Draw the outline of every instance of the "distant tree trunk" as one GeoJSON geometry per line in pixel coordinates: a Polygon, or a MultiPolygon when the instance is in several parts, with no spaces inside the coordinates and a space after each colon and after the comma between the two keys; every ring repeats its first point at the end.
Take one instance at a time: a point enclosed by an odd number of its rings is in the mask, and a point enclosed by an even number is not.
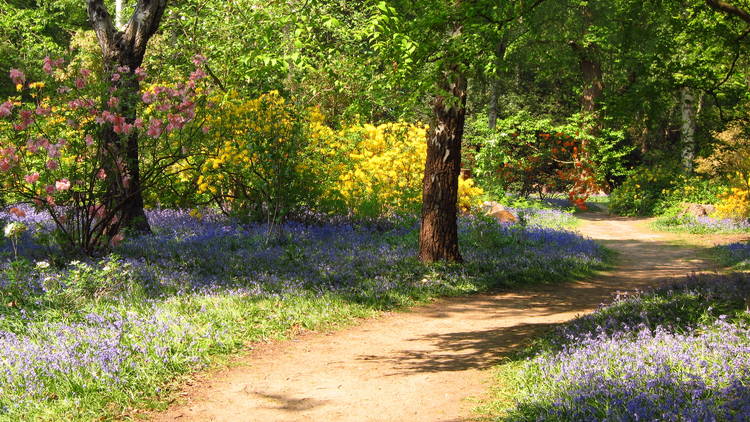
{"type": "Polygon", "coordinates": [[[117,30],[121,30],[123,26],[123,0],[116,0],[115,3],[115,26],[117,30]]]}
{"type": "MultiPolygon", "coordinates": [[[[97,36],[102,53],[104,77],[112,81],[111,86],[122,92],[119,112],[130,125],[135,122],[137,105],[140,100],[140,83],[131,73],[142,64],[148,41],[157,30],[168,0],[138,0],[134,13],[122,32],[117,30],[102,0],[87,0],[89,17],[93,28],[97,36]],[[112,76],[121,67],[128,67],[131,76],[113,80],[112,76]]],[[[144,211],[140,173],[137,131],[133,131],[130,136],[124,138],[116,133],[111,125],[106,125],[101,133],[101,141],[106,149],[112,154],[114,162],[110,165],[119,169],[115,173],[121,177],[110,177],[110,193],[113,205],[121,207],[118,227],[120,226],[143,232],[150,230],[144,211]]],[[[111,229],[110,235],[116,234],[117,226],[111,229]]]]}
{"type": "MultiPolygon", "coordinates": [[[[493,75],[491,82],[491,95],[488,113],[488,128],[495,130],[498,116],[498,106],[499,96],[501,88],[500,79],[498,75],[493,75]]],[[[506,37],[504,37],[498,44],[495,54],[496,67],[499,69],[501,63],[502,63],[507,47],[506,37]]]]}
{"type": "Polygon", "coordinates": [[[680,139],[682,164],[685,172],[690,173],[693,171],[693,164],[695,156],[696,143],[695,139],[696,125],[696,112],[695,97],[692,91],[689,87],[685,86],[681,88],[680,95],[681,121],[681,135],[680,139]]]}
{"type": "MultiPolygon", "coordinates": [[[[570,44],[578,56],[581,73],[583,80],[581,103],[581,110],[585,116],[596,118],[599,107],[598,101],[602,94],[604,89],[601,64],[598,58],[599,48],[594,42],[586,46],[582,46],[572,41],[570,44]]],[[[584,21],[584,36],[589,32],[594,20],[593,12],[589,5],[582,6],[582,13],[584,21]]],[[[601,129],[601,125],[597,122],[593,122],[584,127],[584,132],[592,136],[597,136],[601,129]]],[[[586,149],[586,139],[584,139],[582,144],[585,153],[586,149]]]]}
{"type": "Polygon", "coordinates": [[[433,108],[435,121],[429,131],[423,190],[423,202],[421,218],[420,243],[419,257],[422,262],[434,262],[439,261],[462,262],[458,244],[457,221],[458,180],[461,166],[461,146],[464,128],[467,85],[467,79],[456,64],[446,66],[438,83],[439,93],[433,103],[433,108]]]}
{"type": "Polygon", "coordinates": [[[598,109],[598,100],[603,92],[603,88],[601,64],[596,60],[587,55],[581,56],[580,65],[584,83],[583,90],[583,94],[581,99],[582,111],[587,114],[594,115],[598,109]]]}

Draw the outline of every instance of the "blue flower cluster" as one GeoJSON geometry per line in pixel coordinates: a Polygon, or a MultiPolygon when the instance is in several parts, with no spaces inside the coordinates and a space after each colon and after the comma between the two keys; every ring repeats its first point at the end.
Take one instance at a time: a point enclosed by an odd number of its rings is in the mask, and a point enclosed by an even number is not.
{"type": "Polygon", "coordinates": [[[745,311],[745,300],[750,294],[750,276],[743,274],[726,275],[694,275],[683,282],[628,297],[622,297],[593,314],[578,319],[557,330],[543,350],[524,364],[521,375],[526,393],[512,412],[512,420],[617,421],[659,420],[670,421],[750,421],[750,317],[745,311]]]}
{"type": "Polygon", "coordinates": [[[7,241],[2,247],[0,262],[0,389],[0,415],[18,415],[51,403],[74,406],[78,399],[92,395],[143,395],[170,378],[171,373],[187,370],[213,350],[227,350],[250,339],[249,331],[280,321],[274,329],[283,330],[295,322],[285,320],[284,303],[308,297],[325,302],[333,298],[377,310],[400,304],[398,297],[424,297],[471,292],[491,286],[562,279],[575,272],[601,264],[602,250],[592,241],[574,233],[549,228],[500,225],[486,218],[462,218],[459,229],[467,266],[424,266],[417,261],[418,220],[407,217],[362,221],[311,214],[272,228],[265,224],[240,224],[210,209],[199,214],[167,209],[147,211],[154,233],[127,239],[108,257],[70,261],[61,250],[39,241],[53,227],[46,218],[29,208],[19,207],[24,213],[0,214],[4,221],[21,221],[30,228],[19,240],[19,260],[15,260],[7,241]],[[276,305],[257,305],[265,300],[276,305]]]}

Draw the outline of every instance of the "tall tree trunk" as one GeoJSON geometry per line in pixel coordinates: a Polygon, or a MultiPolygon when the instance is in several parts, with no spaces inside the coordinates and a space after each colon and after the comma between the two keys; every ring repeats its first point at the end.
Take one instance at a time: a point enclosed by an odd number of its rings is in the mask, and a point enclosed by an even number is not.
{"type": "MultiPolygon", "coordinates": [[[[112,81],[110,86],[121,93],[119,113],[123,116],[126,122],[131,124],[135,123],[137,105],[140,100],[140,82],[131,74],[142,64],[148,41],[157,30],[165,9],[167,0],[138,0],[134,13],[122,32],[117,30],[102,0],[87,0],[89,17],[93,28],[97,36],[102,53],[104,77],[112,81]],[[122,67],[127,67],[130,73],[129,77],[111,78],[122,67]]],[[[150,231],[149,225],[144,212],[138,148],[138,135],[136,129],[128,137],[122,137],[116,133],[111,125],[105,125],[101,133],[101,141],[106,149],[112,156],[112,166],[120,177],[110,177],[110,194],[112,198],[111,206],[120,208],[118,225],[113,227],[109,235],[114,235],[120,226],[139,231],[150,231]]]]}
{"type": "MultiPolygon", "coordinates": [[[[488,127],[495,130],[497,121],[499,104],[498,104],[501,87],[499,74],[492,77],[491,84],[491,95],[488,113],[488,127]]],[[[507,41],[505,35],[502,40],[499,42],[495,52],[495,59],[496,67],[498,70],[504,58],[507,47],[507,41]]]]}
{"type": "Polygon", "coordinates": [[[695,156],[696,143],[695,139],[696,125],[696,112],[695,97],[691,89],[687,86],[683,86],[680,91],[681,127],[681,134],[680,138],[681,150],[681,156],[683,168],[687,173],[693,172],[693,164],[695,156]]]}
{"type": "Polygon", "coordinates": [[[594,59],[587,54],[583,54],[580,60],[580,66],[584,81],[583,92],[581,100],[582,111],[586,114],[593,115],[598,109],[598,101],[603,91],[602,73],[601,66],[598,60],[594,59]]]}
{"type": "MultiPolygon", "coordinates": [[[[595,119],[598,109],[598,101],[604,89],[602,74],[601,64],[598,58],[599,48],[594,42],[586,46],[582,46],[572,41],[571,45],[578,56],[581,73],[583,80],[581,103],[581,110],[586,117],[595,119]]],[[[583,32],[583,39],[590,32],[590,28],[593,24],[594,16],[594,12],[588,4],[582,6],[582,12],[584,25],[583,32]]],[[[587,124],[583,129],[585,133],[591,136],[596,136],[600,133],[601,125],[595,121],[587,124]]],[[[586,151],[586,141],[584,138],[583,146],[584,154],[586,151]]]]}
{"type": "Polygon", "coordinates": [[[446,65],[438,85],[440,94],[433,101],[434,122],[428,134],[428,141],[423,190],[423,202],[421,218],[420,243],[419,257],[422,262],[434,262],[439,261],[462,262],[458,244],[457,221],[458,180],[461,166],[461,146],[464,128],[467,85],[467,79],[456,64],[446,65]]]}
{"type": "Polygon", "coordinates": [[[122,30],[123,26],[123,0],[115,0],[115,26],[117,30],[122,30]]]}

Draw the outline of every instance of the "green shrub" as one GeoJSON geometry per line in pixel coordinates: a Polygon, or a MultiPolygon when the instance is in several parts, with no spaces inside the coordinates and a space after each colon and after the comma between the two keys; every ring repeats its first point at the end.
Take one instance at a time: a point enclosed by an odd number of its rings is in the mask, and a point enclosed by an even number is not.
{"type": "Polygon", "coordinates": [[[610,196],[610,211],[616,214],[630,216],[642,216],[659,215],[671,212],[675,213],[681,203],[689,202],[693,203],[712,204],[717,202],[721,187],[707,179],[697,176],[689,176],[683,173],[678,168],[670,166],[659,166],[655,167],[641,167],[634,169],[625,181],[619,186],[613,190],[610,196]]]}

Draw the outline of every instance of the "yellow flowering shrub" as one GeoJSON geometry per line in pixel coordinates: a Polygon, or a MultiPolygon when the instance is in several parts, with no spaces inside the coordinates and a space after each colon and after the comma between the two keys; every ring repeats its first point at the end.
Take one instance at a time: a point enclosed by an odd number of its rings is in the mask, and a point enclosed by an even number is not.
{"type": "MultiPolygon", "coordinates": [[[[210,131],[195,148],[199,153],[190,159],[174,163],[169,170],[176,176],[172,178],[172,192],[184,192],[192,186],[194,202],[215,202],[230,212],[267,218],[282,218],[295,207],[305,205],[323,211],[371,216],[396,212],[415,212],[420,208],[426,153],[427,126],[403,122],[385,123],[380,125],[358,124],[336,130],[326,124],[324,116],[317,108],[301,111],[290,104],[277,92],[271,92],[250,100],[244,99],[237,93],[231,92],[213,99],[212,111],[206,123],[210,131]]],[[[483,192],[471,179],[459,181],[459,207],[467,210],[477,204],[483,192]]]]}
{"type": "MultiPolygon", "coordinates": [[[[339,164],[333,173],[338,175],[334,184],[327,193],[327,197],[340,197],[347,209],[360,214],[369,215],[400,211],[414,211],[420,209],[425,162],[427,126],[402,122],[377,125],[366,124],[348,127],[336,133],[326,133],[333,140],[322,147],[339,155],[339,164]]],[[[473,180],[459,180],[459,206],[464,210],[478,204],[482,189],[474,185],[473,180]]]]}
{"type": "Polygon", "coordinates": [[[697,166],[696,171],[711,177],[714,179],[715,184],[725,184],[730,187],[723,193],[718,196],[720,200],[716,207],[717,217],[741,219],[750,217],[750,139],[747,128],[738,123],[730,125],[723,131],[714,135],[718,143],[714,145],[711,155],[696,160],[697,166]]]}
{"type": "Polygon", "coordinates": [[[481,197],[486,192],[480,187],[475,185],[474,180],[470,178],[464,178],[463,175],[459,178],[458,195],[458,205],[460,210],[467,211],[481,205],[481,197]]]}
{"type": "Polygon", "coordinates": [[[750,217],[750,175],[742,172],[736,172],[733,182],[734,187],[730,188],[725,192],[719,196],[720,200],[716,207],[716,215],[723,218],[741,219],[750,217]]]}
{"type": "Polygon", "coordinates": [[[305,120],[294,106],[286,101],[278,92],[273,91],[247,101],[232,91],[221,99],[215,98],[215,111],[206,122],[211,128],[202,156],[202,162],[195,166],[198,172],[196,182],[198,194],[207,195],[227,210],[241,215],[276,220],[281,220],[295,207],[305,203],[316,196],[320,185],[314,181],[319,172],[315,165],[315,151],[309,140],[305,120]]]}

